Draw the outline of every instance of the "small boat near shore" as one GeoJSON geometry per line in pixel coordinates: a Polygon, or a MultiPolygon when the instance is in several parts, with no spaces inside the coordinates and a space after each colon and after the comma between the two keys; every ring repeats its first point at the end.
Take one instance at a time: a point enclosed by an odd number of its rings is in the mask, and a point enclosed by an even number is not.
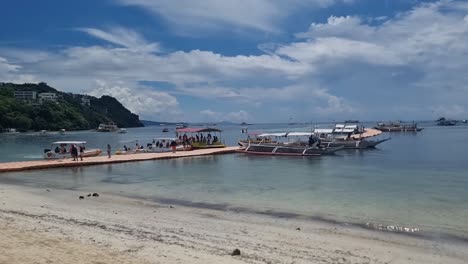
{"type": "Polygon", "coordinates": [[[72,158],[70,151],[72,145],[76,145],[78,147],[83,146],[81,147],[85,147],[85,149],[83,153],[83,157],[90,157],[99,156],[102,152],[102,150],[98,149],[86,149],[85,144],[86,146],[86,141],[56,141],[58,142],[53,142],[50,149],[44,149],[44,158],[47,159],[59,159],[72,158]]]}
{"type": "Polygon", "coordinates": [[[97,131],[100,132],[114,132],[118,130],[119,129],[117,125],[112,122],[108,122],[110,123],[102,123],[98,126],[97,131]]]}
{"type": "Polygon", "coordinates": [[[120,128],[117,132],[120,134],[124,134],[128,132],[127,129],[123,128],[120,128]]]}
{"type": "Polygon", "coordinates": [[[2,132],[2,134],[7,135],[16,135],[20,133],[14,128],[6,128],[8,129],[3,129],[2,132]]]}

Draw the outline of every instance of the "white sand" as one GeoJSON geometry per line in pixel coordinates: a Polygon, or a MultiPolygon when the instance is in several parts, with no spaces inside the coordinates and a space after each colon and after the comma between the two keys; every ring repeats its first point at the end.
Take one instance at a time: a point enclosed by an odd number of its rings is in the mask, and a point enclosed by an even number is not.
{"type": "Polygon", "coordinates": [[[98,197],[87,197],[80,201],[77,196],[88,194],[82,192],[24,187],[0,184],[0,263],[75,263],[280,263],[468,263],[468,254],[465,249],[466,245],[451,243],[444,241],[430,241],[394,234],[294,219],[285,219],[253,214],[174,206],[174,208],[152,202],[102,194],[98,197]],[[229,256],[235,247],[241,249],[241,256],[229,256]]]}

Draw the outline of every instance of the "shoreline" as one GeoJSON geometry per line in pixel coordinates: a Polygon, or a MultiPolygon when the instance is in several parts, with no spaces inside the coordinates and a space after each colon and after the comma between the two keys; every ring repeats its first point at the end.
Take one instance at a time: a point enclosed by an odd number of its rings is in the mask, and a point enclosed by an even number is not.
{"type": "MultiPolygon", "coordinates": [[[[142,201],[151,202],[163,206],[181,206],[194,209],[207,210],[245,214],[269,217],[284,220],[297,220],[334,226],[338,227],[353,228],[366,231],[405,237],[420,239],[428,241],[438,241],[452,243],[466,243],[468,246],[468,233],[460,229],[450,229],[444,230],[440,229],[436,229],[432,226],[419,225],[400,223],[378,219],[362,219],[336,216],[336,217],[310,213],[296,210],[286,210],[279,208],[256,208],[241,204],[232,204],[224,202],[219,203],[200,201],[193,201],[175,198],[171,198],[159,196],[140,196],[133,194],[128,194],[112,192],[103,192],[109,196],[115,196],[142,201]]],[[[84,192],[88,187],[81,189],[69,188],[65,188],[49,185],[42,186],[35,184],[26,186],[29,188],[38,189],[43,188],[54,189],[57,191],[69,191],[84,192]]],[[[3,178],[0,182],[0,187],[3,185],[18,186],[22,186],[27,183],[21,180],[8,178],[3,178]]]]}
{"type": "MultiPolygon", "coordinates": [[[[99,197],[87,197],[85,191],[63,190],[0,184],[0,225],[9,227],[10,238],[2,243],[14,243],[13,234],[30,234],[32,240],[51,239],[58,240],[60,245],[65,245],[70,242],[78,248],[102,249],[112,255],[128,257],[135,263],[241,263],[344,263],[467,263],[468,255],[463,249],[465,245],[443,241],[429,241],[411,236],[363,229],[354,227],[294,218],[276,217],[246,212],[200,208],[174,204],[173,206],[153,201],[100,193],[99,197]],[[241,256],[229,256],[235,248],[241,249],[241,256]],[[84,195],[85,199],[79,200],[78,195],[84,195]]],[[[29,254],[8,249],[0,258],[19,261],[19,254],[29,254]]],[[[33,246],[49,253],[51,258],[57,254],[52,248],[43,248],[44,244],[38,243],[33,246]]],[[[70,263],[65,255],[62,263],[70,263]]]]}

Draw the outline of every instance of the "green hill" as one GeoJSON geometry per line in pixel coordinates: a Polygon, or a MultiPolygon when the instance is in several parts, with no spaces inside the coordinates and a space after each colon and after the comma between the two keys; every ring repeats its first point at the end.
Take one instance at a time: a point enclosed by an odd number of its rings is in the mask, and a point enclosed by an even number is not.
{"type": "Polygon", "coordinates": [[[44,83],[34,84],[24,84],[0,83],[0,129],[11,128],[15,128],[21,131],[32,130],[57,130],[61,129],[72,130],[78,130],[93,129],[97,128],[100,123],[111,122],[115,123],[120,127],[141,127],[143,125],[138,116],[132,113],[127,109],[117,100],[110,96],[103,96],[100,98],[84,95],[60,92],[44,83]],[[15,98],[15,92],[28,91],[36,92],[37,99],[23,99],[15,98]],[[57,98],[53,100],[39,99],[40,93],[55,93],[57,98]]]}

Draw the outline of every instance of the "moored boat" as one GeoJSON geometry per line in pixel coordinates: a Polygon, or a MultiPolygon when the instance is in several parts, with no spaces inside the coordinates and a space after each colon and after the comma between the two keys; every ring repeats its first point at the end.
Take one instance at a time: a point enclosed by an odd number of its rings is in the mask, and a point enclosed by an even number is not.
{"type": "Polygon", "coordinates": [[[108,122],[110,123],[101,123],[98,128],[97,131],[100,132],[114,132],[118,130],[119,129],[117,125],[112,122],[108,122]]]}
{"type": "Polygon", "coordinates": [[[179,140],[185,141],[189,143],[192,147],[192,149],[201,149],[218,148],[222,148],[226,147],[221,138],[221,134],[222,130],[215,128],[206,127],[208,128],[176,128],[176,134],[179,140]]]}
{"type": "Polygon", "coordinates": [[[445,117],[442,117],[437,120],[437,125],[440,126],[454,126],[459,122],[456,120],[446,119],[445,117]]]}
{"type": "Polygon", "coordinates": [[[9,135],[15,135],[20,133],[14,128],[8,128],[3,130],[2,129],[2,134],[9,135]]]}
{"type": "Polygon", "coordinates": [[[165,128],[161,131],[164,133],[170,132],[169,131],[169,129],[167,128],[165,128]]]}
{"type": "Polygon", "coordinates": [[[124,134],[128,132],[127,129],[123,128],[120,128],[117,132],[121,134],[124,134]]]}
{"type": "Polygon", "coordinates": [[[72,158],[71,151],[70,152],[71,148],[72,145],[76,145],[78,147],[83,146],[81,147],[85,147],[83,154],[83,157],[91,157],[100,155],[103,151],[99,149],[86,149],[86,141],[56,141],[58,142],[53,142],[50,149],[44,149],[44,158],[47,159],[57,159],[72,158]]]}
{"type": "Polygon", "coordinates": [[[330,155],[344,148],[343,146],[333,147],[324,144],[320,144],[320,142],[312,140],[314,133],[310,132],[291,132],[287,133],[279,133],[261,134],[256,137],[265,139],[262,142],[256,143],[249,142],[243,149],[239,149],[238,152],[247,154],[279,156],[313,156],[330,155]],[[294,137],[294,141],[281,141],[280,139],[290,139],[294,137]],[[299,137],[308,137],[309,141],[301,140],[299,137]],[[279,139],[275,140],[273,138],[279,139]]]}

